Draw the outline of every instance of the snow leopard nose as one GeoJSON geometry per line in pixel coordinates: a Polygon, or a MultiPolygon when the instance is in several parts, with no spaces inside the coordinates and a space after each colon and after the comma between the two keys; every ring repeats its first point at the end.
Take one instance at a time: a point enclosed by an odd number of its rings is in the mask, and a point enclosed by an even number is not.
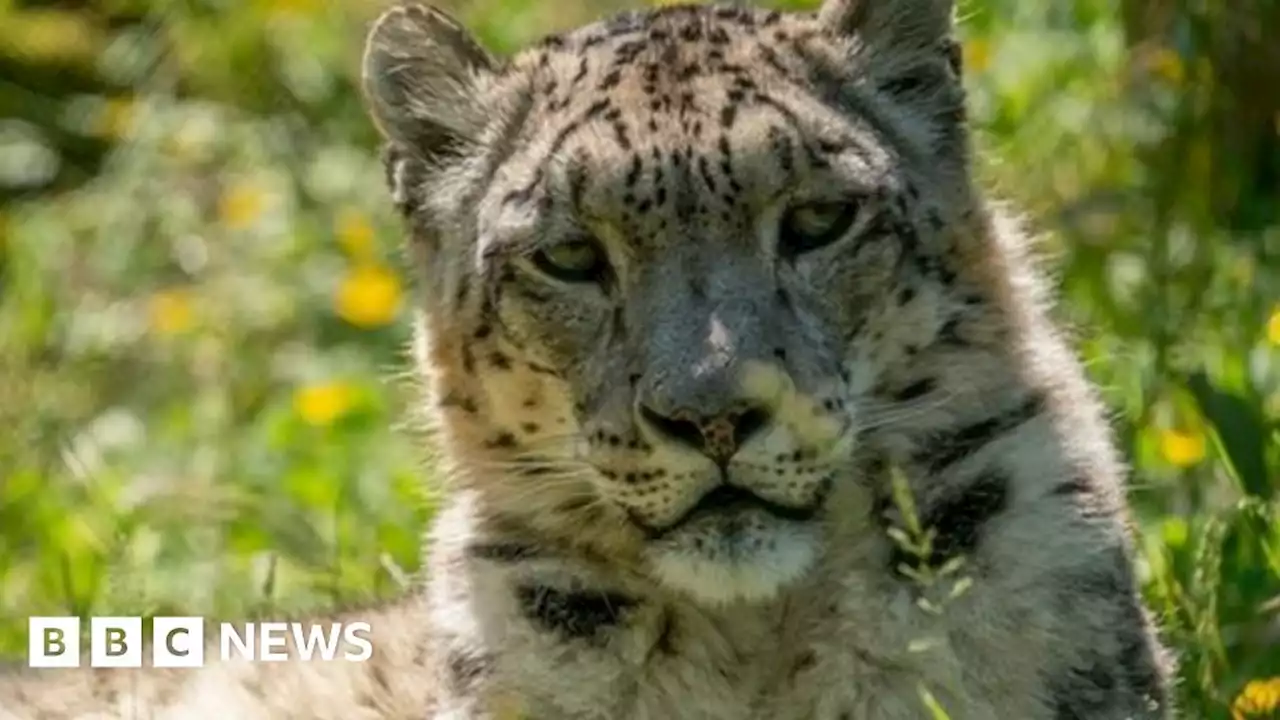
{"type": "Polygon", "coordinates": [[[761,405],[743,404],[723,412],[711,415],[704,415],[687,408],[665,413],[660,412],[648,404],[641,402],[640,413],[645,422],[660,434],[673,441],[701,452],[721,465],[726,464],[746,442],[768,424],[772,413],[761,405]]]}

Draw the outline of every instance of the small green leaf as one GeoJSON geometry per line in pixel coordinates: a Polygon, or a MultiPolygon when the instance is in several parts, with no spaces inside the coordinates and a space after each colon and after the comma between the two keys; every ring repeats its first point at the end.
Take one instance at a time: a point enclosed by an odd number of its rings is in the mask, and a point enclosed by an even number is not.
{"type": "Polygon", "coordinates": [[[1202,412],[1214,427],[1217,440],[1234,476],[1248,494],[1263,498],[1270,498],[1274,490],[1266,472],[1265,449],[1265,428],[1260,412],[1243,397],[1214,387],[1205,374],[1198,372],[1188,378],[1187,383],[1202,412]]]}
{"type": "Polygon", "coordinates": [[[950,716],[943,708],[939,702],[929,689],[920,683],[917,688],[922,701],[925,706],[929,711],[930,715],[933,720],[950,720],[950,716]]]}

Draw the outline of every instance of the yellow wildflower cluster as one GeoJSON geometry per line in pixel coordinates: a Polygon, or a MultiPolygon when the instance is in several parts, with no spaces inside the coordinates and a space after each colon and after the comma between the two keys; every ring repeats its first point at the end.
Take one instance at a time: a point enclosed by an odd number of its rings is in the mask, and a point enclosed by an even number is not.
{"type": "Polygon", "coordinates": [[[384,326],[394,321],[401,308],[404,294],[400,280],[396,273],[377,260],[375,250],[375,231],[367,216],[357,211],[348,209],[340,213],[335,223],[336,240],[352,261],[352,266],[339,285],[334,301],[336,313],[347,322],[358,327],[369,328],[384,326]]]}
{"type": "Polygon", "coordinates": [[[1269,343],[1276,346],[1280,346],[1280,306],[1277,306],[1272,312],[1267,323],[1266,332],[1269,343]]]}
{"type": "Polygon", "coordinates": [[[1204,459],[1206,452],[1206,439],[1202,432],[1190,430],[1167,429],[1160,432],[1160,450],[1166,461],[1175,466],[1184,468],[1193,466],[1204,459]]]}
{"type": "Polygon", "coordinates": [[[218,214],[220,221],[230,229],[245,229],[255,224],[266,208],[266,193],[259,187],[248,182],[234,184],[225,189],[219,201],[218,214]]]}
{"type": "Polygon", "coordinates": [[[121,139],[128,135],[132,128],[137,114],[137,103],[133,98],[125,96],[106,98],[94,119],[92,130],[97,136],[110,139],[121,139]]]}
{"type": "Polygon", "coordinates": [[[148,313],[151,328],[160,335],[175,335],[187,332],[193,327],[195,318],[194,304],[189,290],[182,288],[174,288],[157,292],[151,296],[148,305],[148,313]]]}
{"type": "Polygon", "coordinates": [[[356,389],[349,383],[334,381],[303,386],[296,391],[294,397],[294,410],[308,424],[318,427],[329,426],[349,412],[355,406],[357,398],[356,389]]]}
{"type": "Polygon", "coordinates": [[[985,38],[974,38],[965,42],[962,47],[963,63],[965,72],[979,73],[985,71],[990,65],[992,53],[991,42],[985,38]]]}
{"type": "Polygon", "coordinates": [[[1280,717],[1280,677],[1273,677],[1268,679],[1254,680],[1247,683],[1235,700],[1232,706],[1232,714],[1233,720],[1273,720],[1280,717]]]}
{"type": "Polygon", "coordinates": [[[350,324],[360,327],[369,328],[384,326],[394,321],[401,307],[403,293],[399,279],[389,268],[375,264],[363,264],[355,267],[344,277],[338,289],[335,300],[335,309],[338,315],[350,324]]]}

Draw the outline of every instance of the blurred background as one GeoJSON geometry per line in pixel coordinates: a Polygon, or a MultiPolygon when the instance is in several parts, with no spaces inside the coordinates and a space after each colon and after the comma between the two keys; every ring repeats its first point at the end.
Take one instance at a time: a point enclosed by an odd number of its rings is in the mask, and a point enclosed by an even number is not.
{"type": "MultiPolygon", "coordinates": [[[[397,592],[417,568],[417,541],[429,512],[429,452],[403,427],[406,293],[398,250],[399,228],[384,188],[375,135],[361,112],[355,76],[365,25],[381,8],[374,0],[0,0],[0,659],[23,659],[27,615],[194,614],[233,616],[275,608],[299,612],[365,602],[397,592]]],[[[1280,698],[1280,135],[1280,3],[1275,0],[968,0],[960,6],[971,107],[986,185],[1030,213],[1042,237],[1078,348],[1112,408],[1116,432],[1134,470],[1131,488],[1146,592],[1182,656],[1181,689],[1187,718],[1272,717],[1280,698]]],[[[479,0],[444,3],[499,52],[634,3],[611,0],[479,0]]]]}

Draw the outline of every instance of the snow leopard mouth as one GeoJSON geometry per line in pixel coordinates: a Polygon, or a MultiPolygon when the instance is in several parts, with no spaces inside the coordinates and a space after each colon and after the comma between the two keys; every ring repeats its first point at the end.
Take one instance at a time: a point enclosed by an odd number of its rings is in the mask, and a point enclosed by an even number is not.
{"type": "Polygon", "coordinates": [[[645,530],[651,540],[659,540],[697,521],[717,517],[728,519],[754,510],[761,511],[771,517],[781,520],[798,523],[812,521],[825,502],[828,488],[824,487],[811,502],[802,507],[790,506],[771,501],[746,489],[725,483],[721,483],[701,497],[696,504],[677,519],[660,527],[654,527],[633,516],[632,520],[645,530]]]}

